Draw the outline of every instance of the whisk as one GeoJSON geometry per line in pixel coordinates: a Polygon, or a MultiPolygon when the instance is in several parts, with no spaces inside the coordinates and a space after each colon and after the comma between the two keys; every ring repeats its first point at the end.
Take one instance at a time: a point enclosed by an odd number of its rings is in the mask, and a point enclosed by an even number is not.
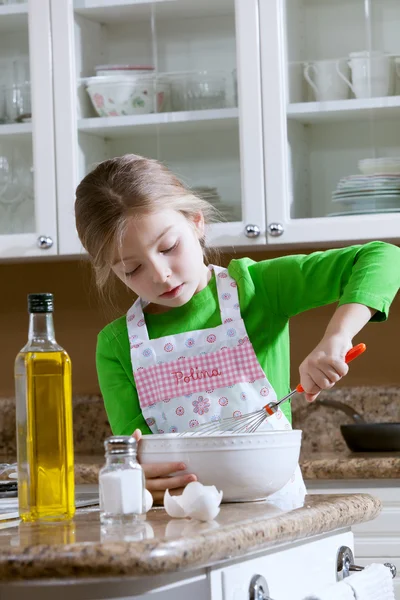
{"type": "MultiPolygon", "coordinates": [[[[281,404],[285,402],[296,393],[303,393],[304,389],[299,383],[294,390],[276,402],[271,402],[267,404],[261,409],[257,411],[236,417],[225,418],[218,422],[207,423],[199,425],[190,432],[193,435],[212,435],[218,433],[254,433],[266,419],[277,412],[281,404]]],[[[345,357],[345,362],[349,363],[356,358],[366,350],[366,344],[360,343],[349,350],[345,357]]]]}

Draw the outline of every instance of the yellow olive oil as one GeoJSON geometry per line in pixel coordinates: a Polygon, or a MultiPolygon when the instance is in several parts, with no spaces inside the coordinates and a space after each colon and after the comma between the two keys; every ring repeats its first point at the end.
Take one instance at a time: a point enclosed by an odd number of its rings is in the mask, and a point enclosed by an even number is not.
{"type": "Polygon", "coordinates": [[[20,518],[24,521],[49,521],[71,519],[75,513],[72,407],[71,362],[69,356],[54,340],[52,320],[52,313],[46,314],[31,314],[30,334],[28,343],[17,356],[15,364],[16,412],[18,463],[18,490],[20,518]]]}

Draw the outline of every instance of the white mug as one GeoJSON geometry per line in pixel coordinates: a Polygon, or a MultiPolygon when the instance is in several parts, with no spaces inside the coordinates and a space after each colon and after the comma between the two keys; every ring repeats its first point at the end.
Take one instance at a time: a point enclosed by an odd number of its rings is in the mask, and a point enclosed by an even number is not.
{"type": "Polygon", "coordinates": [[[342,80],[346,82],[356,98],[365,98],[385,96],[389,95],[391,79],[391,63],[390,56],[380,51],[373,52],[367,51],[350,53],[347,63],[350,67],[352,76],[350,81],[348,77],[342,72],[338,66],[337,71],[342,80]]]}
{"type": "MultiPolygon", "coordinates": [[[[349,92],[348,84],[338,74],[339,63],[344,61],[336,60],[324,60],[320,61],[315,61],[305,64],[304,69],[304,77],[313,90],[317,101],[326,101],[339,100],[348,98],[349,92]],[[313,73],[313,79],[311,76],[313,73]]],[[[349,72],[349,68],[346,61],[343,68],[349,72]]]]}

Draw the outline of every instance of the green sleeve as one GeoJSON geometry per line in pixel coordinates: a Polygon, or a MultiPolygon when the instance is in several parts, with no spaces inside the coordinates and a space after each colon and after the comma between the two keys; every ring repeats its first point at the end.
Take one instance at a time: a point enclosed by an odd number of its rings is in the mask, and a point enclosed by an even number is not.
{"type": "Polygon", "coordinates": [[[140,408],[137,391],[134,384],[134,380],[129,377],[123,365],[115,353],[114,346],[117,342],[116,338],[110,341],[103,330],[98,337],[96,353],[96,364],[99,383],[105,406],[109,422],[114,435],[131,435],[138,427],[144,435],[152,433],[145,421],[140,408]]]}
{"type": "Polygon", "coordinates": [[[272,310],[277,314],[290,317],[313,308],[336,302],[340,305],[351,303],[363,304],[377,311],[371,320],[382,321],[388,317],[389,307],[400,286],[400,249],[396,246],[378,241],[360,245],[356,245],[344,248],[312,253],[308,255],[292,255],[266,261],[261,267],[264,286],[272,310]]]}

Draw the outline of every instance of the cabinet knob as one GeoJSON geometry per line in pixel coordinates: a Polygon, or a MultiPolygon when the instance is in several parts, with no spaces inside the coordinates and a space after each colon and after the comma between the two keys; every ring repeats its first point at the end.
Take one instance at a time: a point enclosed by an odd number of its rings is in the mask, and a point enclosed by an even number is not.
{"type": "Polygon", "coordinates": [[[260,229],[257,225],[253,224],[247,224],[245,228],[245,235],[249,238],[255,238],[259,236],[260,234],[260,229]]]}
{"type": "Polygon", "coordinates": [[[277,237],[281,236],[284,232],[284,228],[282,224],[281,223],[273,222],[268,225],[268,233],[273,237],[277,237]]]}
{"type": "Polygon", "coordinates": [[[42,235],[38,237],[37,241],[37,245],[41,250],[45,250],[50,249],[53,245],[53,240],[51,237],[42,235]]]}
{"type": "Polygon", "coordinates": [[[269,595],[269,591],[267,583],[265,579],[262,575],[256,574],[251,580],[249,590],[249,600],[273,600],[269,595]]]}

